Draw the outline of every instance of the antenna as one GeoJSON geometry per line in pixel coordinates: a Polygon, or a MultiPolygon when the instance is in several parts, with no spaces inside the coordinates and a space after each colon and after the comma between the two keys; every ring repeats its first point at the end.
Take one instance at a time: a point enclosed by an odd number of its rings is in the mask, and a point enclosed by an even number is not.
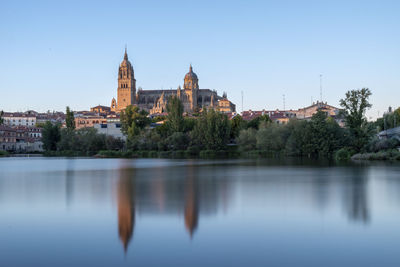
{"type": "Polygon", "coordinates": [[[320,74],[320,100],[322,103],[322,74],[320,74]]]}
{"type": "Polygon", "coordinates": [[[285,111],[286,110],[285,105],[285,94],[283,94],[283,111],[285,111]]]}
{"type": "Polygon", "coordinates": [[[242,110],[242,114],[243,112],[243,91],[241,91],[241,100],[242,110]]]}

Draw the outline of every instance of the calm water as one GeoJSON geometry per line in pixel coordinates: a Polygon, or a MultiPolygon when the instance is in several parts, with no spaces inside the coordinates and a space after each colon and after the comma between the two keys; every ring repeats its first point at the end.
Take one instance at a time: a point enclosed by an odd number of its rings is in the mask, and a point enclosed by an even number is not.
{"type": "Polygon", "coordinates": [[[143,159],[136,160],[114,159],[54,159],[32,158],[2,158],[0,162],[0,266],[369,266],[400,266],[400,165],[385,164],[341,166],[320,165],[312,163],[233,160],[228,161],[178,160],[143,159]]]}

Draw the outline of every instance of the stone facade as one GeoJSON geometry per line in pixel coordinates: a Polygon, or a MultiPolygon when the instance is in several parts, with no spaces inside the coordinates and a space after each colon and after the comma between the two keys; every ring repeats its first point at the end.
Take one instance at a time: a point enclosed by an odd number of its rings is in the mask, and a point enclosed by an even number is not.
{"type": "MultiPolygon", "coordinates": [[[[136,81],[134,77],[134,71],[132,65],[128,59],[127,50],[125,50],[124,58],[119,67],[118,76],[117,104],[117,111],[124,110],[127,106],[135,104],[136,88],[136,81]]],[[[112,101],[112,105],[113,103],[115,101],[112,101]]],[[[113,107],[110,108],[113,109],[113,107]]]]}
{"type": "Polygon", "coordinates": [[[136,92],[136,82],[133,68],[128,58],[127,52],[125,52],[124,58],[119,68],[118,77],[118,88],[117,101],[113,98],[111,102],[111,111],[115,111],[119,112],[130,105],[135,105],[142,109],[147,111],[151,114],[160,114],[166,112],[168,100],[171,96],[176,96],[181,100],[184,107],[184,112],[189,113],[197,112],[207,108],[221,108],[221,112],[235,112],[235,105],[227,99],[225,94],[223,97],[219,96],[215,90],[205,89],[200,89],[199,84],[199,80],[197,76],[193,71],[192,65],[189,69],[189,72],[185,75],[183,89],[179,86],[176,90],[144,90],[140,89],[136,92]]]}
{"type": "Polygon", "coordinates": [[[94,127],[95,124],[100,124],[105,123],[108,121],[103,117],[105,116],[93,115],[84,115],[76,114],[79,115],[74,118],[75,122],[75,125],[76,129],[86,128],[90,127],[94,127]]]}

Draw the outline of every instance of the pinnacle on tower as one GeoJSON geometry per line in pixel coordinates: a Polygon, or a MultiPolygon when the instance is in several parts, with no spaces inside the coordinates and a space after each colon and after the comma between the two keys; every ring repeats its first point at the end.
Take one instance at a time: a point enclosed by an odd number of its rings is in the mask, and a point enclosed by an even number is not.
{"type": "Polygon", "coordinates": [[[127,60],[128,60],[127,49],[127,45],[125,45],[125,50],[124,59],[127,60]]]}

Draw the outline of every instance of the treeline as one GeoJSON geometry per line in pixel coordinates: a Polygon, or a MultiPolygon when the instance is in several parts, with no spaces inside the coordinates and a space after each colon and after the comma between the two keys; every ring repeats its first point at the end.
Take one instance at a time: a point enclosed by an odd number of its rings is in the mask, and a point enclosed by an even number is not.
{"type": "Polygon", "coordinates": [[[400,108],[398,108],[392,112],[388,113],[385,113],[382,118],[378,118],[375,123],[375,124],[379,131],[381,131],[393,128],[398,127],[400,126],[400,108]]]}
{"type": "Polygon", "coordinates": [[[60,124],[53,124],[48,121],[42,127],[42,140],[45,151],[45,155],[60,156],[92,156],[103,150],[122,150],[125,144],[123,140],[102,134],[97,133],[97,130],[93,128],[84,128],[76,130],[75,127],[73,112],[67,106],[66,113],[66,127],[62,129],[60,124]]]}
{"type": "Polygon", "coordinates": [[[95,129],[89,128],[75,130],[73,114],[67,107],[66,128],[60,129],[59,125],[45,124],[43,131],[43,140],[45,149],[55,154],[76,154],[110,156],[114,157],[151,156],[198,156],[211,157],[216,155],[223,156],[273,156],[277,155],[307,157],[335,157],[339,159],[345,159],[356,153],[365,152],[373,152],[393,149],[399,145],[398,140],[378,140],[375,135],[379,129],[377,122],[371,123],[366,121],[365,112],[372,105],[368,102],[371,92],[367,88],[347,92],[345,98],[340,103],[343,109],[342,117],[347,127],[340,127],[337,122],[322,111],[317,112],[309,121],[303,120],[291,119],[288,124],[280,125],[273,123],[266,114],[247,122],[238,114],[230,121],[226,115],[212,109],[206,110],[194,117],[183,117],[183,105],[178,98],[172,97],[168,101],[166,117],[149,118],[148,113],[135,106],[128,106],[121,114],[121,129],[127,140],[117,139],[97,133],[95,129]],[[156,122],[162,123],[155,127],[156,122]]]}

